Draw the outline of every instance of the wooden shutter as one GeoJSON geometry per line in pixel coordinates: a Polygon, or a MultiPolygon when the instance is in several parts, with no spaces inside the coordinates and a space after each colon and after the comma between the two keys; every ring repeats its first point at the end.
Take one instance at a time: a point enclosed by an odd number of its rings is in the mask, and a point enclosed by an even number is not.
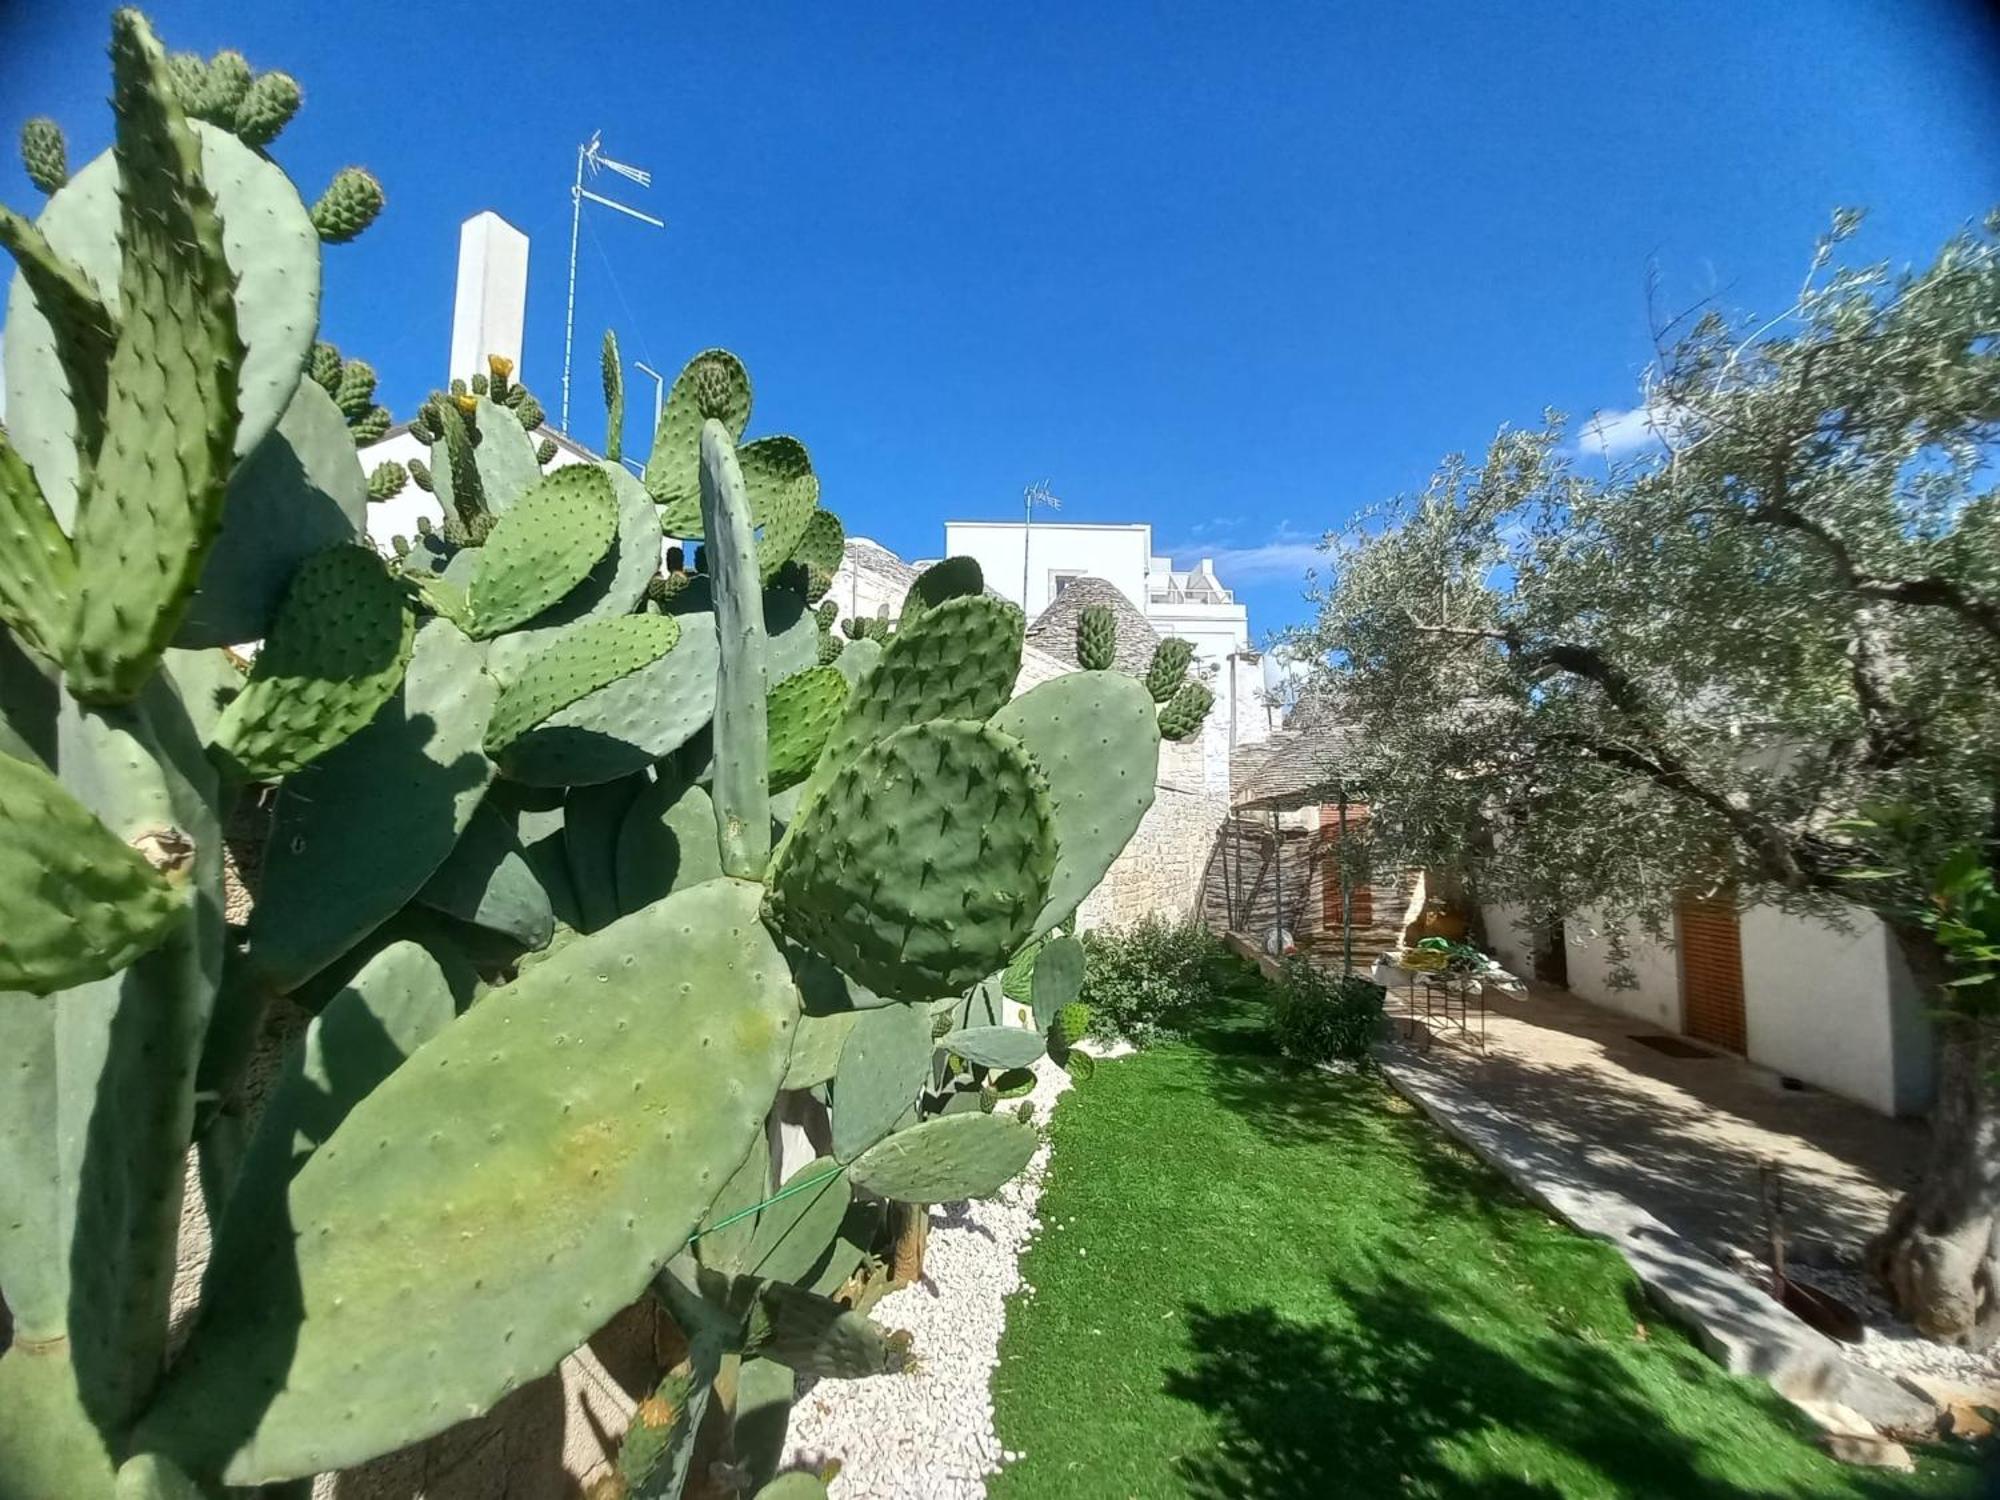
{"type": "Polygon", "coordinates": [[[1747,1047],[1739,920],[1733,899],[1726,894],[1714,897],[1683,896],[1677,904],[1684,1030],[1691,1037],[1739,1054],[1747,1047]]]}
{"type": "MultiPolygon", "coordinates": [[[[1323,804],[1320,817],[1321,840],[1324,851],[1322,866],[1322,929],[1329,933],[1338,934],[1342,926],[1340,874],[1338,845],[1342,832],[1339,806],[1323,804]]],[[[1357,931],[1374,926],[1373,889],[1364,882],[1356,885],[1349,893],[1352,925],[1357,931]]],[[[1368,814],[1367,806],[1350,803],[1346,810],[1348,830],[1357,833],[1368,814]]]]}

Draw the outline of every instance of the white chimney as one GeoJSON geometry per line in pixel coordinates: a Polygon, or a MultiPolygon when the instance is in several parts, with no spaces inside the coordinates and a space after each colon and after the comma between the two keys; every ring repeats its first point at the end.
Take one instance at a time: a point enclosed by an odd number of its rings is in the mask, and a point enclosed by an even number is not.
{"type": "Polygon", "coordinates": [[[448,377],[465,378],[487,371],[487,356],[497,354],[514,361],[516,378],[520,376],[527,281],[528,237],[489,210],[465,220],[461,230],[448,377]]]}

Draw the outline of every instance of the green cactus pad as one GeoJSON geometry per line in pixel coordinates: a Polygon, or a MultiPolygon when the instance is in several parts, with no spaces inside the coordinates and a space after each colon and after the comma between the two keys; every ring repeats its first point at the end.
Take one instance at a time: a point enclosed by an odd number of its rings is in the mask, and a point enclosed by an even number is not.
{"type": "Polygon", "coordinates": [[[815,1474],[803,1471],[792,1471],[778,1475],[756,1492],[752,1500],[828,1500],[829,1492],[825,1483],[815,1474]]]}
{"type": "Polygon", "coordinates": [[[1054,1024],[1058,1014],[1063,1008],[1075,1002],[1081,991],[1086,968],[1086,950],[1073,935],[1053,938],[1043,946],[1034,966],[1031,994],[1033,1016],[1036,1026],[1045,1031],[1054,1024]]]}
{"type": "Polygon", "coordinates": [[[475,403],[474,421],[480,437],[473,451],[473,461],[479,475],[485,505],[498,517],[531,492],[544,476],[536,455],[536,444],[510,410],[484,396],[475,403]]]}
{"type": "Polygon", "coordinates": [[[502,936],[528,950],[547,948],[554,932],[555,916],[550,895],[532,867],[514,819],[499,808],[489,793],[449,855],[414,898],[423,905],[502,936]]]}
{"type": "Polygon", "coordinates": [[[761,1206],[771,1192],[772,1170],[768,1130],[759,1130],[747,1155],[716,1195],[694,1236],[694,1256],[699,1266],[732,1275],[746,1269],[744,1263],[754,1238],[761,1206]]]}
{"type": "Polygon", "coordinates": [[[1008,700],[1019,672],[1024,626],[1020,611],[1004,601],[985,595],[947,600],[892,637],[871,669],[858,662],[855,670],[864,671],[808,785],[810,799],[861,749],[908,725],[943,718],[984,720],[1008,700]]]}
{"type": "MultiPolygon", "coordinates": [[[[144,853],[114,835],[41,766],[0,753],[0,988],[44,995],[111,975],[159,944],[186,915],[189,903],[179,881],[155,866],[144,853]]],[[[163,837],[149,844],[153,860],[184,859],[163,837]]]]}
{"type": "Polygon", "coordinates": [[[347,1114],[413,1052],[452,1023],[456,1013],[453,990],[437,960],[419,944],[402,940],[385,947],[339,990],[307,1028],[302,1044],[287,1053],[283,1070],[268,1094],[218,1230],[205,1276],[205,1296],[225,1296],[239,1278],[257,1274],[254,1255],[266,1249],[273,1220],[283,1222],[286,1188],[306,1160],[330,1137],[347,1114]]]}
{"type": "Polygon", "coordinates": [[[997,1100],[1010,1100],[1024,1097],[1032,1092],[1038,1080],[1032,1069],[1023,1067],[1003,1071],[991,1081],[997,1100]]]}
{"type": "Polygon", "coordinates": [[[68,381],[70,406],[77,424],[76,440],[79,456],[94,455],[102,442],[110,358],[118,337],[114,319],[84,271],[51,245],[38,226],[0,205],[0,248],[12,254],[34,310],[45,319],[53,351],[68,381]]]}
{"type": "Polygon", "coordinates": [[[591,933],[623,914],[617,891],[617,847],[621,829],[633,803],[649,780],[642,774],[604,783],[571,788],[564,796],[563,837],[571,884],[577,898],[581,930],[591,933]]]}
{"type": "Polygon", "coordinates": [[[255,1484],[344,1467],[444,1430],[547,1371],[639,1292],[687,1237],[760,1133],[790,1048],[797,1002],[784,961],[758,922],[759,886],[720,880],[679,894],[578,941],[474,1006],[366,1097],[297,1175],[262,1269],[210,1303],[137,1436],[138,1445],[178,1455],[195,1470],[221,1464],[226,1483],[255,1484]]]}
{"type": "Polygon", "coordinates": [[[703,422],[711,417],[722,422],[732,439],[740,440],[747,423],[752,400],[750,380],[740,361],[726,350],[710,349],[694,356],[676,378],[661,414],[645,476],[646,487],[661,507],[661,528],[669,535],[693,541],[703,536],[700,503],[700,435],[703,422]]]}
{"type": "Polygon", "coordinates": [[[997,1025],[966,1028],[949,1033],[938,1043],[942,1048],[963,1058],[969,1062],[996,1069],[1024,1068],[1040,1059],[1047,1050],[1042,1035],[1013,1026],[997,1025]]]}
{"type": "Polygon", "coordinates": [[[345,243],[356,237],[374,221],[384,205],[384,193],[378,180],[365,170],[357,167],[346,167],[338,172],[311,209],[311,221],[322,240],[334,244],[345,243]]]}
{"type": "Polygon", "coordinates": [[[1076,648],[1078,664],[1085,670],[1111,670],[1115,664],[1116,642],[1116,620],[1110,606],[1102,604],[1088,604],[1078,615],[1076,648]]]}
{"type": "MultiPolygon", "coordinates": [[[[235,328],[246,349],[236,383],[235,456],[247,457],[280,421],[296,387],[317,327],[320,291],[319,243],[300,198],[282,169],[222,129],[196,122],[192,127],[201,151],[201,175],[220,213],[223,256],[234,275],[235,328]]],[[[18,272],[9,290],[4,338],[7,419],[12,438],[34,471],[59,522],[70,530],[75,513],[78,472],[77,418],[71,386],[47,318],[18,272]]],[[[82,168],[48,203],[36,225],[56,251],[78,266],[114,317],[121,316],[118,167],[107,151],[82,168]]]]}
{"type": "Polygon", "coordinates": [[[1033,930],[1041,933],[1066,920],[1103,878],[1153,803],[1157,770],[1158,730],[1151,698],[1136,680],[1117,672],[1079,672],[1044,682],[1004,706],[991,718],[993,727],[1018,739],[1048,779],[1060,854],[1044,908],[1033,930]]]}
{"type": "Polygon", "coordinates": [[[1056,851],[1046,783],[1017,742],[969,720],[939,720],[903,729],[850,761],[791,826],[772,870],[772,910],[783,931],[818,950],[870,988],[893,998],[921,1000],[960,990],[997,968],[1029,936],[1046,896],[1056,851]]]}
{"type": "Polygon", "coordinates": [[[715,690],[711,780],[723,869],[740,878],[760,879],[769,862],[771,840],[766,709],[768,637],[764,598],[759,585],[748,496],[733,441],[722,421],[705,420],[701,434],[701,508],[711,556],[708,565],[714,600],[714,617],[720,649],[715,690]]]}
{"type": "Polygon", "coordinates": [[[658,567],[661,541],[656,508],[639,481],[620,465],[606,464],[597,466],[611,481],[617,508],[616,529],[612,546],[578,585],[536,620],[537,626],[567,624],[576,620],[630,614],[639,606],[658,567]]]}
{"type": "Polygon", "coordinates": [[[488,728],[485,744],[487,753],[498,758],[521,736],[593,693],[642,668],[674,650],[682,635],[681,621],[669,616],[633,615],[586,621],[567,629],[526,660],[521,669],[506,682],[488,728]]]}
{"type": "Polygon", "coordinates": [[[766,674],[768,683],[774,687],[792,677],[819,665],[820,632],[817,620],[797,593],[778,585],[764,589],[762,597],[766,642],[766,674]]]}
{"type": "Polygon", "coordinates": [[[1214,702],[1213,692],[1205,683],[1189,681],[1183,684],[1168,703],[1159,710],[1159,728],[1163,738],[1178,741],[1189,740],[1200,730],[1214,702]]]}
{"type": "Polygon", "coordinates": [[[297,571],[274,626],[244,686],[220,717],[214,743],[243,780],[271,780],[293,773],[364,728],[394,692],[409,662],[416,622],[403,589],[372,549],[341,543],[308,559],[297,571]]]}
{"type": "Polygon", "coordinates": [[[365,729],[282,784],[275,807],[261,886],[250,923],[250,953],[257,970],[280,992],[290,991],[348,950],[410,900],[451,852],[485,792],[494,770],[480,748],[498,690],[481,668],[482,650],[446,621],[432,620],[420,627],[401,689],[365,729]]]}
{"type": "Polygon", "coordinates": [[[1169,638],[1161,641],[1154,651],[1145,680],[1145,686],[1156,703],[1167,703],[1180,688],[1193,653],[1192,643],[1180,638],[1169,638]]]}
{"type": "Polygon", "coordinates": [[[757,1287],[751,1304],[743,1346],[745,1356],[772,1360],[808,1377],[852,1379],[899,1372],[909,1364],[909,1335],[905,1332],[891,1333],[852,1308],[808,1290],[781,1281],[765,1280],[757,1287]]]}
{"type": "Polygon", "coordinates": [[[1024,1006],[1030,1002],[1033,973],[1045,940],[1037,939],[1025,945],[1010,957],[1001,975],[1001,990],[1006,998],[1024,1006]]]}
{"type": "Polygon", "coordinates": [[[805,446],[793,436],[764,437],[740,446],[737,454],[750,504],[752,521],[758,532],[757,551],[760,576],[767,582],[792,557],[818,506],[819,484],[805,446]]]}
{"type": "Polygon", "coordinates": [[[617,900],[621,911],[635,911],[673,892],[717,878],[722,873],[713,802],[704,788],[687,784],[665,770],[634,799],[617,837],[615,861],[617,900]]]}
{"type": "Polygon", "coordinates": [[[989,1196],[1024,1169],[1040,1141],[1036,1129],[1008,1115],[971,1113],[926,1120],[881,1140],[849,1168],[856,1186],[890,1200],[919,1203],[942,1203],[989,1196]]]}
{"type": "Polygon", "coordinates": [[[114,1468],[103,1439],[79,1398],[76,1375],[58,1326],[57,1335],[46,1348],[25,1343],[17,1332],[15,1344],[0,1356],[0,1449],[9,1461],[0,1482],[7,1500],[39,1500],[43,1497],[114,1497],[114,1468]]]}
{"type": "Polygon", "coordinates": [[[806,566],[808,578],[807,598],[816,602],[826,594],[845,557],[845,532],[838,517],[834,512],[821,508],[812,513],[793,552],[793,558],[806,566]]]}
{"type": "Polygon", "coordinates": [[[180,1469],[169,1460],[157,1454],[141,1454],[130,1459],[121,1466],[116,1477],[112,1500],[206,1500],[201,1489],[180,1469]]]}
{"type": "Polygon", "coordinates": [[[870,671],[880,662],[883,650],[881,643],[873,640],[859,640],[849,642],[833,664],[848,681],[851,689],[857,688],[870,671]]]}
{"type": "Polygon", "coordinates": [[[1049,1029],[1051,1046],[1061,1051],[1066,1051],[1081,1042],[1088,1032],[1092,1019],[1092,1011],[1089,1005],[1080,1001],[1074,1001],[1061,1007],[1049,1029]]]}
{"type": "Polygon", "coordinates": [[[846,679],[833,666],[822,666],[793,675],[778,683],[770,692],[767,702],[770,785],[775,792],[804,780],[813,767],[844,708],[849,691],[846,679]]]}
{"type": "Polygon", "coordinates": [[[861,1013],[849,1010],[823,1016],[807,1015],[802,1017],[783,1086],[787,1090],[808,1089],[829,1081],[836,1072],[841,1052],[861,1013]]]}
{"type": "Polygon", "coordinates": [[[501,513],[483,547],[468,593],[475,637],[485,638],[524,624],[575,589],[610,548],[617,526],[617,508],[610,477],[593,465],[571,465],[542,478],[513,505],[501,513]]]}
{"type": "Polygon", "coordinates": [[[32,474],[0,430],[0,623],[51,663],[60,663],[67,646],[76,607],[77,574],[71,544],[56,522],[32,474]]]}
{"type": "Polygon", "coordinates": [[[829,1015],[873,1009],[898,1003],[874,992],[837,968],[823,956],[807,948],[792,946],[789,951],[804,1010],[811,1015],[829,1015]]]}
{"type": "Polygon", "coordinates": [[[203,567],[199,583],[174,641],[181,647],[233,645],[262,639],[270,630],[297,569],[308,557],[365,533],[368,485],[346,428],[333,402],[315,382],[303,379],[278,426],[232,473],[226,493],[222,530],[203,567]]]}
{"type": "Polygon", "coordinates": [[[108,372],[105,436],[79,500],[73,530],[81,598],[66,676],[69,692],[88,701],[127,701],[137,693],[175,633],[218,529],[238,423],[235,378],[243,356],[218,210],[202,175],[200,144],[168,95],[164,54],[136,11],[115,17],[112,48],[118,135],[114,150],[120,182],[120,318],[108,372]]]}
{"type": "Polygon", "coordinates": [[[1075,1046],[1070,1046],[1062,1059],[1062,1066],[1074,1081],[1079,1084],[1086,1083],[1094,1076],[1096,1069],[1096,1059],[1090,1054],[1075,1046]]]}
{"type": "Polygon", "coordinates": [[[895,1005],[862,1013],[843,1046],[831,1090],[833,1155],[842,1162],[852,1161],[890,1131],[902,1117],[913,1111],[928,1078],[934,1046],[929,1015],[921,1006],[895,1005]]]}
{"type": "Polygon", "coordinates": [[[975,559],[961,556],[948,558],[934,564],[918,575],[904,597],[899,620],[899,631],[924,613],[951,598],[979,595],[984,591],[983,571],[975,559]]]}

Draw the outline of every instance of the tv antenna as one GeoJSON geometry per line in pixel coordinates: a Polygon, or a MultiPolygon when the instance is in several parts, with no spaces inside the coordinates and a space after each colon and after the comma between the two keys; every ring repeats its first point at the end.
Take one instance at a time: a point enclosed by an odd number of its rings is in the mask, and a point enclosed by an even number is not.
{"type": "Polygon", "coordinates": [[[600,171],[610,171],[642,187],[651,187],[652,176],[649,171],[616,161],[603,155],[601,149],[601,131],[594,131],[590,139],[578,147],[576,174],[572,189],[572,228],[569,252],[564,361],[559,429],[567,436],[573,353],[574,307],[578,258],[578,241],[583,203],[588,200],[657,228],[665,228],[664,221],[592,191],[584,186],[586,169],[593,180],[600,171]]]}
{"type": "Polygon", "coordinates": [[[1023,542],[1023,570],[1022,607],[1025,612],[1029,607],[1029,548],[1034,520],[1034,511],[1037,506],[1050,510],[1060,510],[1063,502],[1051,491],[1048,480],[1035,481],[1023,489],[1024,514],[1026,519],[1023,542]]]}

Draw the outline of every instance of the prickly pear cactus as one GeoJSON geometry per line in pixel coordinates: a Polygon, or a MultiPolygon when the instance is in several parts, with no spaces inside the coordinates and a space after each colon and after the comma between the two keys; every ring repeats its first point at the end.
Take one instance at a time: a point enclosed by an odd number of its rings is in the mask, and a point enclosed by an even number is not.
{"type": "MultiPolygon", "coordinates": [[[[0,211],[0,242],[17,260],[3,353],[12,427],[0,444],[0,972],[0,1278],[15,1336],[0,1358],[0,1497],[192,1496],[300,1479],[421,1442],[545,1373],[634,1298],[651,1298],[687,1335],[688,1356],[641,1410],[619,1464],[619,1493],[673,1500],[705,1452],[731,1452],[745,1493],[824,1493],[819,1477],[775,1471],[794,1378],[895,1378],[922,1354],[869,1319],[892,1206],[991,1193],[1027,1163],[1038,1131],[1008,1110],[1044,1053],[1077,1071],[1074,939],[1053,936],[1117,855],[1151,799],[1159,730],[1146,688],[1112,671],[1082,671],[1011,701],[1023,624],[962,558],[928,569],[900,618],[865,621],[844,647],[821,600],[845,550],[804,443],[747,433],[751,383],[738,359],[707,350],[672,384],[643,485],[615,462],[555,468],[539,405],[504,360],[426,401],[410,424],[429,461],[363,473],[354,448],[387,426],[372,368],[317,342],[319,246],[357,234],[382,205],[372,177],[343,171],[309,213],[267,148],[300,105],[298,84],[232,53],[168,55],[133,11],[112,25],[114,152],[70,176],[57,130],[37,121],[22,144],[49,201],[36,221],[0,211]],[[186,1338],[169,1349],[168,1311],[190,1146],[217,1242],[186,1338]],[[247,1141],[244,1060],[275,995],[319,1011],[247,1141]],[[266,831],[261,881],[247,925],[224,928],[220,824],[232,806],[266,831]],[[409,478],[437,497],[444,519],[378,557],[361,522],[409,478]],[[803,1117],[830,1152],[777,1178],[772,1122],[803,1117]],[[664,560],[662,536],[703,544],[664,560]]],[[[605,386],[615,435],[623,390],[608,337],[605,386]]]]}

